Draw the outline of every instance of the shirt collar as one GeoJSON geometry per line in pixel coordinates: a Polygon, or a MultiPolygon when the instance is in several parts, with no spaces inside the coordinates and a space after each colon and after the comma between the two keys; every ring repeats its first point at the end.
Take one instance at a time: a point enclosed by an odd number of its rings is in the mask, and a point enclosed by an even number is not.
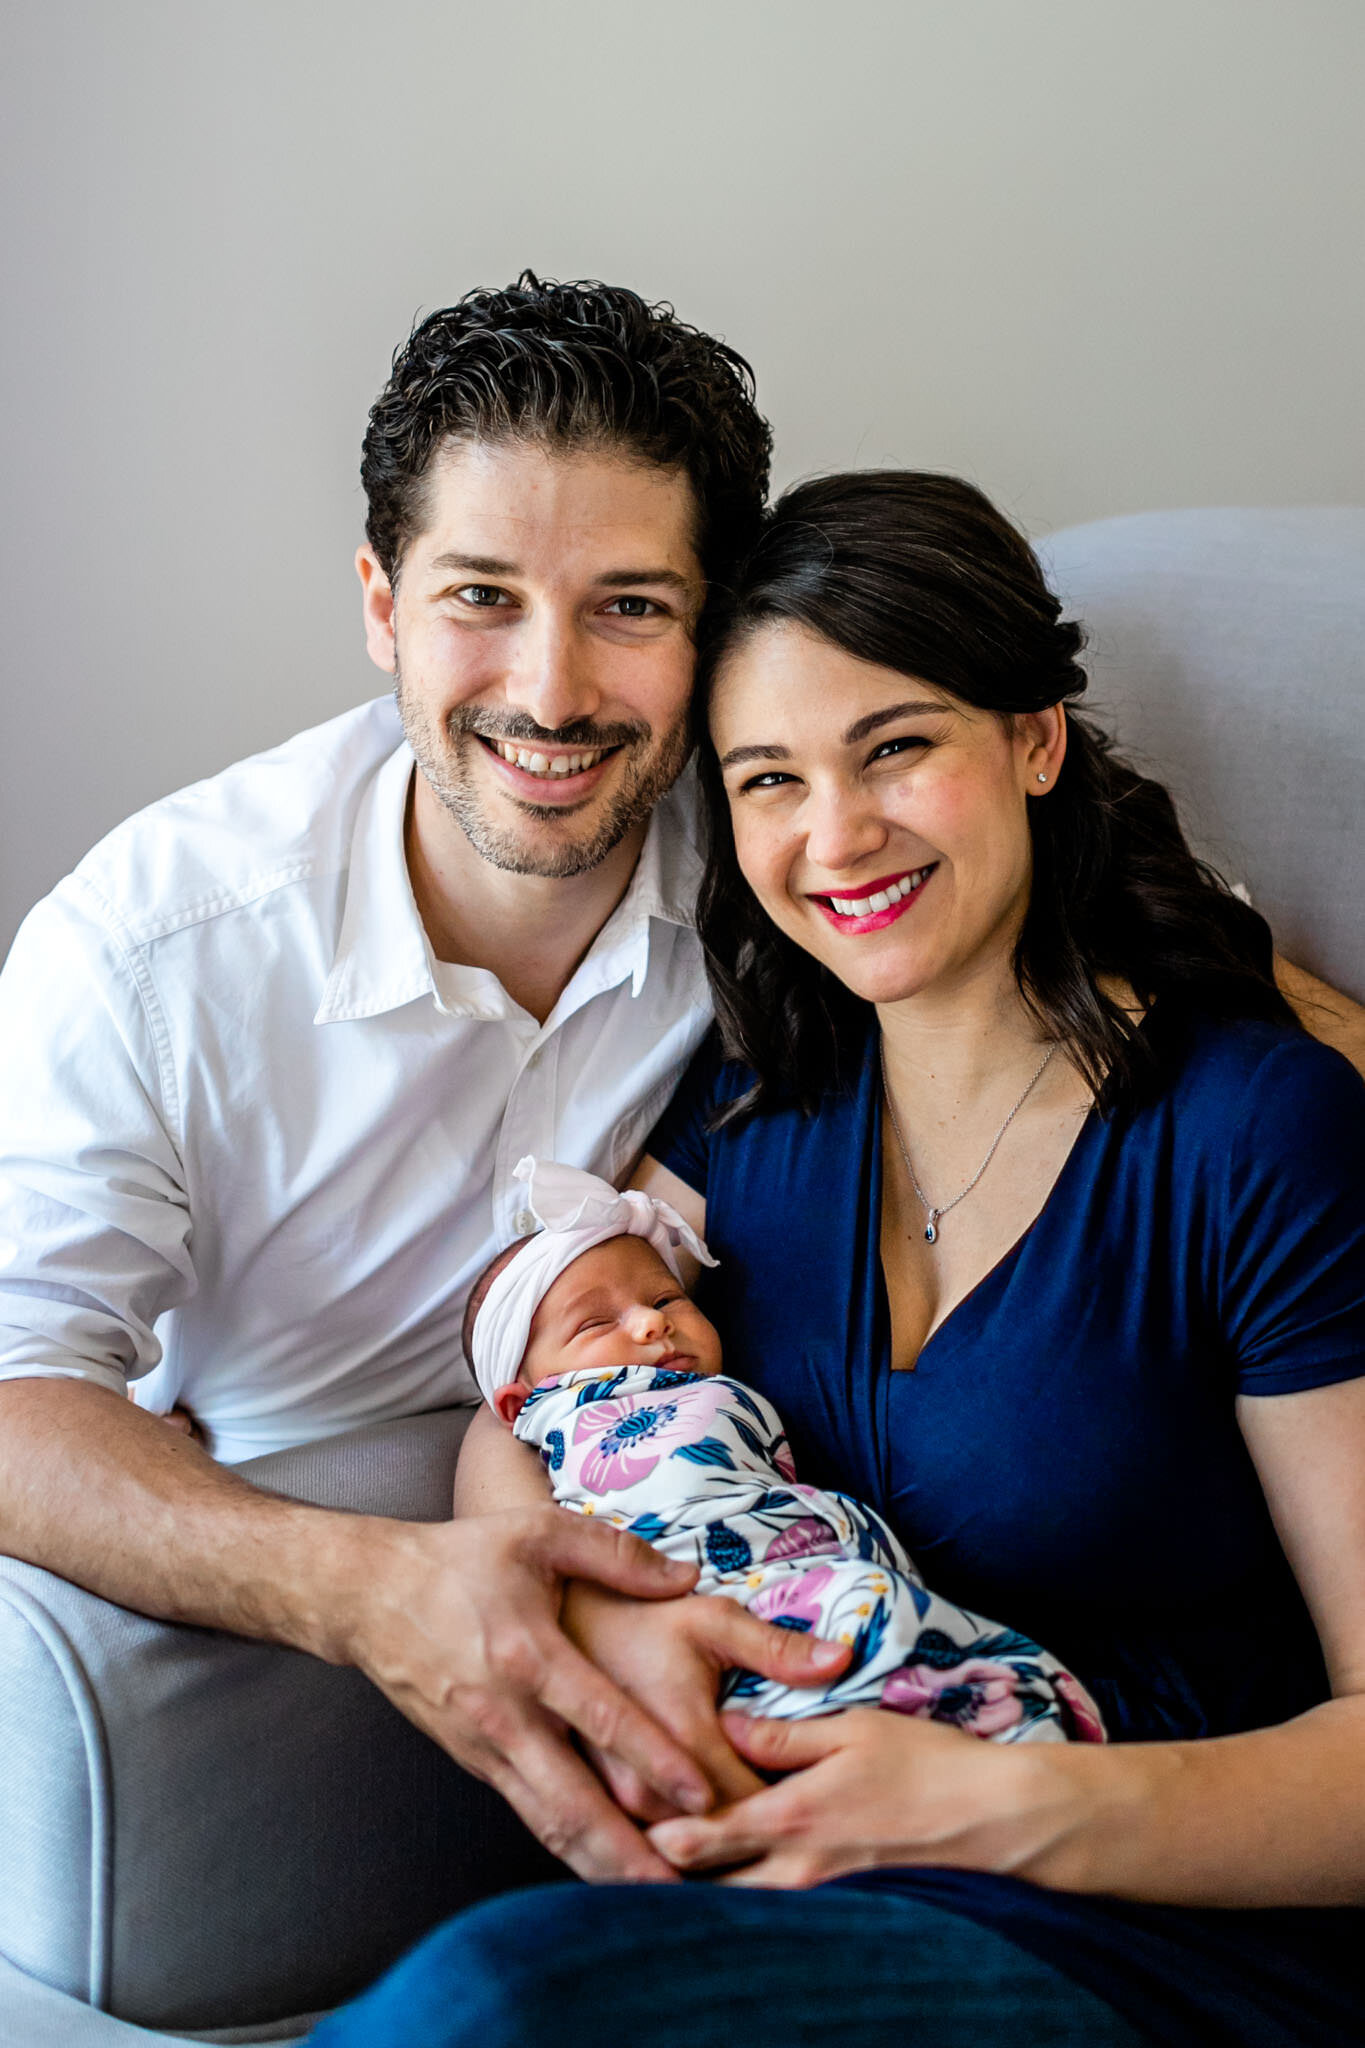
{"type": "MultiPolygon", "coordinates": [[[[425,996],[439,1002],[425,931],[412,892],[406,857],[405,822],[414,758],[406,742],[381,766],[362,798],[353,832],[340,937],[314,1023],[322,1024],[373,1017],[425,996]]],[[[697,796],[691,768],[656,807],[629,887],[593,943],[547,1023],[547,1028],[597,993],[630,977],[632,996],[639,996],[648,973],[650,919],[691,929],[703,867],[697,844],[697,796]]],[[[488,981],[483,970],[459,970],[488,981]]]]}

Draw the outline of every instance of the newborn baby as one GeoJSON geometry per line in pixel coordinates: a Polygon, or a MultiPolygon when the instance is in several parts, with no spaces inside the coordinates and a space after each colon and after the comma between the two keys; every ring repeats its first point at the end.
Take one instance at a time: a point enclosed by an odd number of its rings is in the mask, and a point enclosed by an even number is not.
{"type": "Polygon", "coordinates": [[[949,1722],[975,1735],[1008,1741],[1105,1740],[1097,1709],[1079,1682],[1033,1641],[952,1605],[926,1589],[897,1538],[875,1513],[847,1496],[799,1483],[779,1416],[766,1400],[723,1372],[719,1337],[682,1287],[680,1248],[707,1266],[716,1263],[674,1208],[640,1193],[620,1194],[606,1182],[574,1168],[526,1158],[514,1170],[529,1186],[529,1206],[544,1228],[501,1253],[475,1284],[466,1318],[465,1345],[482,1393],[504,1424],[539,1451],[558,1503],[575,1512],[600,1516],[701,1569],[696,1593],[725,1594],[762,1619],[852,1645],[845,1672],[823,1687],[797,1689],[741,1670],[726,1674],[720,1700],[754,1713],[796,1719],[866,1704],[949,1722]]]}

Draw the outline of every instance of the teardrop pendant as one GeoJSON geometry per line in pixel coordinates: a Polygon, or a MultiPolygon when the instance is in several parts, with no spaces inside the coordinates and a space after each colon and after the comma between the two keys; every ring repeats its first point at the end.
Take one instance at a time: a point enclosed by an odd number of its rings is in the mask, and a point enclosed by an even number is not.
{"type": "Polygon", "coordinates": [[[936,1242],[938,1233],[935,1215],[931,1214],[924,1231],[924,1240],[932,1245],[936,1242]]]}

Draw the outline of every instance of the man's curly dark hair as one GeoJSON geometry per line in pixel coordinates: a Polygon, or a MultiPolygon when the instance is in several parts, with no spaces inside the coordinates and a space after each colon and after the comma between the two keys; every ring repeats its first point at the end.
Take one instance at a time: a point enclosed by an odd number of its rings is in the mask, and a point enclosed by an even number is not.
{"type": "Polygon", "coordinates": [[[367,536],[386,575],[394,581],[406,546],[425,523],[424,484],[433,458],[449,440],[522,440],[563,447],[616,448],[689,477],[698,507],[697,549],[709,582],[722,578],[755,537],[767,492],[772,433],[754,405],[754,378],[749,364],[727,345],[678,320],[669,304],[651,305],[632,290],[592,281],[545,283],[528,269],[506,290],[477,289],[422,320],[394,357],[391,376],[370,412],[360,471],[368,501],[367,536]]]}

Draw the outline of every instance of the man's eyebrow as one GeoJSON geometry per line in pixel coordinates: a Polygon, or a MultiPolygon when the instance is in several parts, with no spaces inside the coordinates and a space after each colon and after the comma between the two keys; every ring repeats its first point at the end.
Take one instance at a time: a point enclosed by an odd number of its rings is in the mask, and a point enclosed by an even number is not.
{"type": "Polygon", "coordinates": [[[649,584],[688,592],[695,587],[696,579],[689,578],[680,572],[666,567],[647,567],[638,569],[625,569],[610,571],[595,579],[600,586],[617,589],[627,588],[642,584],[649,584]]]}
{"type": "MultiPolygon", "coordinates": [[[[624,589],[646,584],[685,592],[694,589],[695,580],[669,567],[645,567],[611,570],[594,579],[601,588],[624,589]]],[[[434,557],[431,566],[436,571],[459,572],[487,576],[507,576],[521,573],[518,564],[506,559],[450,551],[434,557]]]]}
{"type": "Polygon", "coordinates": [[[448,551],[434,558],[431,565],[433,569],[466,572],[488,576],[516,574],[517,570],[515,563],[497,558],[448,551]]]}

